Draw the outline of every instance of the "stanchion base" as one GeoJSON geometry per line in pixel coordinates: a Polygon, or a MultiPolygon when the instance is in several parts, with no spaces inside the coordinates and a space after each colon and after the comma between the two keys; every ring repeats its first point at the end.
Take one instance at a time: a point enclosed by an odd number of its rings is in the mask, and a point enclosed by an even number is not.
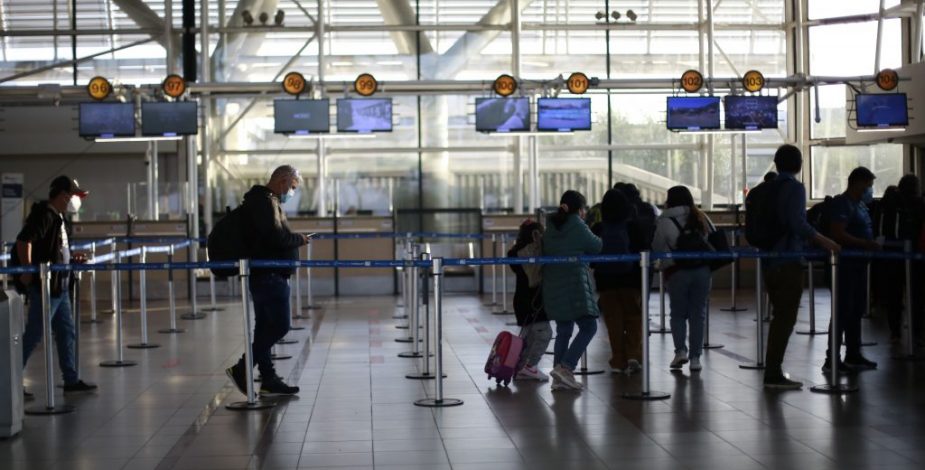
{"type": "Polygon", "coordinates": [[[555,355],[555,352],[553,351],[547,351],[543,353],[546,355],[555,355]]]}
{"type": "Polygon", "coordinates": [[[407,319],[410,317],[407,315],[395,315],[391,317],[393,318],[392,319],[400,320],[407,319]]]}
{"type": "Polygon", "coordinates": [[[814,330],[816,329],[812,330],[797,331],[796,334],[801,335],[807,335],[811,336],[822,335],[826,334],[829,332],[826,330],[814,330]]]}
{"type": "Polygon", "coordinates": [[[103,323],[103,320],[99,319],[87,319],[85,320],[81,320],[81,323],[84,324],[99,324],[103,323]]]}
{"type": "Polygon", "coordinates": [[[434,398],[429,398],[425,399],[416,400],[414,403],[415,406],[426,407],[450,407],[462,405],[464,403],[463,400],[451,398],[445,398],[441,400],[438,400],[434,398]]]}
{"type": "Polygon", "coordinates": [[[877,346],[878,344],[878,343],[874,341],[864,342],[862,341],[860,344],[861,347],[866,347],[877,346]]]}
{"type": "Polygon", "coordinates": [[[180,333],[184,333],[185,331],[184,329],[172,328],[166,328],[168,329],[164,329],[158,330],[158,333],[167,334],[180,333]]]}
{"type": "Polygon", "coordinates": [[[209,307],[201,309],[204,312],[213,312],[224,311],[225,309],[221,307],[209,307]]]}
{"type": "Polygon", "coordinates": [[[137,362],[131,361],[125,361],[113,360],[111,361],[106,361],[99,363],[100,367],[112,368],[123,367],[128,367],[137,365],[137,362]]]}
{"type": "Polygon", "coordinates": [[[706,343],[702,345],[703,350],[704,349],[720,349],[726,347],[722,344],[708,343],[706,343]]]}
{"type": "Polygon", "coordinates": [[[24,410],[24,413],[28,415],[54,415],[70,413],[75,411],[75,406],[64,404],[57,404],[51,408],[45,405],[41,405],[29,407],[24,410]]]}
{"type": "Polygon", "coordinates": [[[306,305],[308,306],[303,306],[302,310],[316,310],[321,309],[321,306],[319,305],[306,305]]]}
{"type": "Polygon", "coordinates": [[[276,406],[275,402],[264,401],[257,399],[254,403],[246,402],[236,402],[230,403],[225,406],[226,409],[239,411],[254,410],[258,410],[271,408],[276,406]]]}
{"type": "MultiPolygon", "coordinates": [[[[420,373],[416,374],[406,374],[406,379],[421,380],[431,380],[436,378],[436,375],[432,373],[420,373]]],[[[446,374],[442,374],[442,378],[447,378],[446,374]]]]}
{"type": "Polygon", "coordinates": [[[403,352],[398,354],[397,353],[397,357],[402,358],[420,358],[424,355],[420,352],[403,352]]]}
{"type": "Polygon", "coordinates": [[[293,357],[290,355],[281,355],[275,354],[270,356],[270,359],[274,361],[285,360],[291,359],[293,357]]]}
{"type": "Polygon", "coordinates": [[[647,393],[641,392],[626,392],[621,396],[625,399],[633,400],[650,401],[667,399],[672,396],[668,393],[657,391],[650,391],[647,393]]]}
{"type": "Polygon", "coordinates": [[[573,370],[573,375],[578,375],[582,376],[603,374],[606,371],[602,370],[584,369],[579,368],[574,371],[573,370]]]}
{"type": "Polygon", "coordinates": [[[518,323],[515,321],[510,321],[505,323],[506,326],[518,326],[518,323]]]}
{"type": "Polygon", "coordinates": [[[290,325],[289,330],[295,331],[304,330],[305,330],[305,327],[301,326],[296,326],[290,325]]]}
{"type": "Polygon", "coordinates": [[[651,334],[670,334],[672,330],[668,329],[655,329],[648,332],[651,334]]]}
{"type": "Polygon", "coordinates": [[[501,311],[496,311],[490,312],[494,315],[512,315],[515,313],[510,311],[504,310],[499,310],[501,311]]]}
{"type": "Polygon", "coordinates": [[[739,367],[740,369],[753,370],[764,370],[766,367],[764,363],[750,363],[746,364],[740,364],[739,367]]]}
{"type": "Polygon", "coordinates": [[[285,338],[276,342],[277,345],[298,344],[298,340],[286,339],[285,338]]]}
{"type": "Polygon", "coordinates": [[[207,316],[203,313],[187,313],[179,316],[180,319],[187,320],[200,320],[205,318],[207,316]]]}
{"type": "Polygon", "coordinates": [[[290,317],[293,319],[307,320],[313,318],[309,315],[297,314],[293,315],[290,317]]]}
{"type": "Polygon", "coordinates": [[[134,344],[126,345],[127,348],[132,349],[151,349],[158,348],[161,346],[160,345],[152,343],[136,343],[138,344],[134,344]]]}
{"type": "Polygon", "coordinates": [[[725,308],[721,308],[720,311],[729,312],[739,312],[746,311],[749,309],[741,307],[733,306],[731,307],[725,308]]]}
{"type": "Polygon", "coordinates": [[[397,329],[401,329],[405,330],[410,329],[410,326],[408,325],[396,325],[395,328],[397,329]]]}
{"type": "Polygon", "coordinates": [[[494,307],[500,305],[496,302],[492,302],[490,303],[482,304],[486,307],[494,307]]]}
{"type": "Polygon", "coordinates": [[[843,394],[852,393],[858,391],[858,387],[854,385],[839,383],[834,384],[823,384],[815,385],[810,388],[811,392],[826,394],[843,394]]]}

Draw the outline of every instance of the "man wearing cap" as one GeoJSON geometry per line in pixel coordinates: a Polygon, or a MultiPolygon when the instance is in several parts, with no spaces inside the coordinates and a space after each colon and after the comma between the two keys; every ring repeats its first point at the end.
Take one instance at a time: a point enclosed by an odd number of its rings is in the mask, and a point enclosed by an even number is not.
{"type": "MultiPolygon", "coordinates": [[[[16,264],[25,265],[82,263],[86,260],[83,255],[70,252],[69,238],[71,226],[64,214],[74,214],[79,210],[82,200],[88,193],[80,188],[75,180],[63,175],[52,180],[48,200],[34,203],[22,229],[18,235],[14,255],[16,264]]],[[[49,313],[60,365],[63,375],[65,392],[77,392],[95,390],[97,385],[88,384],[79,379],[75,361],[75,326],[72,316],[69,295],[69,285],[71,276],[70,272],[52,272],[50,282],[50,298],[49,313]]],[[[43,329],[43,310],[40,281],[35,275],[26,273],[16,279],[17,287],[26,292],[29,299],[28,319],[23,337],[23,357],[24,367],[32,352],[42,339],[43,329]]]]}

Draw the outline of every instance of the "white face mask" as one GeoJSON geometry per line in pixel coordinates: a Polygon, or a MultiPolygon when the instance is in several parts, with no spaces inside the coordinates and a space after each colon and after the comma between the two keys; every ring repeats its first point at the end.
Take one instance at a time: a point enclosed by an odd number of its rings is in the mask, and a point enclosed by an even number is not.
{"type": "Polygon", "coordinates": [[[82,199],[75,195],[69,201],[66,210],[69,213],[77,213],[80,208],[82,203],[82,199]]]}

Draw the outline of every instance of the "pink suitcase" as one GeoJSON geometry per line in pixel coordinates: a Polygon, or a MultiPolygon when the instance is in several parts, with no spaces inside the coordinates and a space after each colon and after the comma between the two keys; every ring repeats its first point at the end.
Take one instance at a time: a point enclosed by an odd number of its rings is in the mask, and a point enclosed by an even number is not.
{"type": "Polygon", "coordinates": [[[517,371],[516,367],[519,362],[524,345],[523,339],[519,336],[503,330],[496,338],[485,366],[484,370],[488,375],[489,380],[494,379],[499,386],[502,382],[505,386],[509,384],[517,371]]]}

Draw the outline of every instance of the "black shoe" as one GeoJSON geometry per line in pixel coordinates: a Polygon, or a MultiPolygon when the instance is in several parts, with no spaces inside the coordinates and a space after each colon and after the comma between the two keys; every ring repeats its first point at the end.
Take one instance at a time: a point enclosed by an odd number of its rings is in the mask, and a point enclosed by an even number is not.
{"type": "Polygon", "coordinates": [[[264,378],[261,383],[260,390],[260,395],[296,395],[300,390],[298,386],[293,386],[287,385],[279,376],[273,376],[275,377],[264,378]]]}
{"type": "Polygon", "coordinates": [[[24,388],[23,391],[23,395],[25,400],[28,401],[34,400],[35,397],[34,394],[28,391],[24,388]]]}
{"type": "Polygon", "coordinates": [[[776,377],[765,377],[764,382],[764,387],[768,389],[785,390],[797,390],[802,389],[803,383],[798,381],[790,380],[784,373],[776,377]]]}
{"type": "Polygon", "coordinates": [[[96,390],[98,387],[94,384],[89,384],[79,379],[78,381],[70,384],[66,384],[62,387],[65,393],[70,392],[86,392],[96,390]]]}
{"type": "Polygon", "coordinates": [[[844,363],[848,367],[859,370],[871,370],[877,368],[877,363],[869,360],[862,356],[859,354],[855,356],[846,356],[844,363]]]}
{"type": "Polygon", "coordinates": [[[230,367],[225,370],[226,375],[229,377],[236,387],[242,394],[247,395],[247,391],[246,372],[241,364],[237,364],[234,366],[230,367]]]}
{"type": "MultiPolygon", "coordinates": [[[[836,366],[838,374],[843,374],[852,373],[856,370],[849,366],[844,362],[838,361],[836,366]]],[[[830,359],[827,358],[824,363],[821,370],[825,373],[831,373],[831,366],[830,359]]]]}

